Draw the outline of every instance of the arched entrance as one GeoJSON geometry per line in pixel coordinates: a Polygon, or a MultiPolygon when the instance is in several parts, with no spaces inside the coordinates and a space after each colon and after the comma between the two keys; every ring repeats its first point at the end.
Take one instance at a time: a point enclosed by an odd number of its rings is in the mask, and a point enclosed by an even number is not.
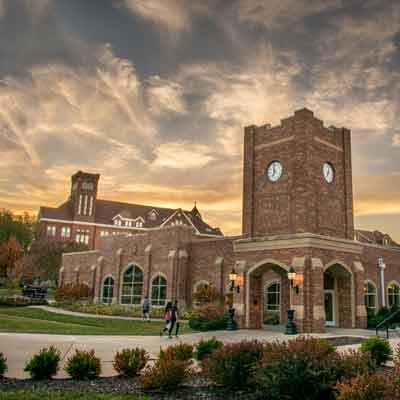
{"type": "Polygon", "coordinates": [[[325,325],[330,326],[346,328],[351,328],[355,326],[354,307],[354,285],[353,274],[350,268],[341,263],[336,262],[326,265],[324,272],[324,297],[325,319],[325,325]]]}
{"type": "Polygon", "coordinates": [[[286,323],[287,315],[287,311],[289,307],[290,285],[287,275],[289,267],[273,260],[265,260],[256,264],[247,272],[246,303],[246,327],[254,329],[258,329],[263,327],[264,323],[271,324],[282,324],[286,323]]]}

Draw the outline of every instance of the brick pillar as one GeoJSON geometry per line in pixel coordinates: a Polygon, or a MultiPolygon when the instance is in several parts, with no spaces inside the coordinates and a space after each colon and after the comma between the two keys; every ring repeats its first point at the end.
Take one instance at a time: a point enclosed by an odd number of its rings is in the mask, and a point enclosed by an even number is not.
{"type": "Polygon", "coordinates": [[[80,267],[78,266],[74,269],[75,277],[75,283],[78,284],[79,284],[80,280],[80,267]]]}
{"type": "MultiPolygon", "coordinates": [[[[289,286],[289,290],[292,290],[292,308],[295,312],[294,316],[296,325],[299,333],[304,331],[305,308],[304,299],[304,283],[305,261],[306,257],[294,257],[292,261],[292,266],[296,272],[298,277],[294,283],[293,289],[289,286]],[[296,293],[295,287],[298,286],[298,293],[296,293]]],[[[288,281],[287,277],[282,281],[288,281]]]]}
{"type": "MultiPolygon", "coordinates": [[[[354,283],[355,311],[355,327],[360,328],[367,328],[367,313],[365,305],[364,294],[365,271],[363,266],[361,262],[356,261],[354,264],[354,283]]],[[[379,295],[377,292],[377,296],[379,295]]]]}
{"type": "Polygon", "coordinates": [[[91,266],[90,270],[91,274],[90,285],[90,289],[92,297],[92,301],[95,303],[98,302],[98,298],[94,297],[96,296],[96,290],[95,292],[96,284],[97,266],[96,264],[95,264],[91,266]]]}
{"type": "MultiPolygon", "coordinates": [[[[102,289],[103,269],[104,258],[105,257],[101,256],[97,258],[97,276],[95,288],[96,298],[97,296],[97,302],[101,302],[102,294],[102,289]]],[[[116,279],[114,279],[114,287],[112,303],[115,304],[117,301],[117,293],[115,287],[116,283],[116,279]]]]}
{"type": "Polygon", "coordinates": [[[117,304],[121,303],[120,302],[120,294],[122,283],[122,275],[121,277],[122,269],[122,261],[123,249],[121,248],[116,251],[115,259],[116,273],[114,288],[115,292],[115,294],[113,300],[113,304],[118,303],[117,304]],[[114,303],[114,299],[115,299],[115,303],[114,303]]]}
{"type": "Polygon", "coordinates": [[[346,328],[353,328],[353,315],[354,303],[353,286],[352,282],[354,277],[352,276],[341,276],[337,277],[336,281],[337,287],[337,297],[338,311],[337,315],[339,322],[339,327],[346,328]]]}
{"type": "Polygon", "coordinates": [[[152,263],[151,256],[152,246],[150,243],[145,249],[145,261],[143,266],[144,268],[144,295],[147,296],[151,297],[151,289],[152,267],[152,263]]]}
{"type": "Polygon", "coordinates": [[[167,299],[171,300],[176,299],[177,289],[177,266],[178,250],[170,250],[168,256],[168,269],[167,292],[167,299]]]}
{"type": "Polygon", "coordinates": [[[58,287],[62,287],[64,283],[65,279],[65,267],[61,267],[59,270],[59,275],[58,273],[59,278],[58,283],[58,287]]]}
{"type": "Polygon", "coordinates": [[[312,313],[311,328],[311,332],[325,332],[325,322],[326,318],[325,314],[324,293],[324,270],[322,261],[318,258],[311,258],[311,287],[312,291],[310,297],[311,302],[312,300],[312,313]]]}
{"type": "Polygon", "coordinates": [[[186,306],[186,292],[187,284],[188,262],[188,254],[186,250],[179,250],[178,255],[177,271],[176,288],[176,298],[181,306],[184,307],[186,306]]]}
{"type": "Polygon", "coordinates": [[[246,300],[246,281],[247,277],[245,272],[246,266],[246,261],[237,261],[235,266],[235,270],[239,276],[243,277],[243,283],[240,288],[240,292],[238,293],[235,291],[233,295],[233,307],[235,310],[235,320],[239,328],[245,327],[245,315],[246,309],[245,311],[246,304],[245,306],[246,300]]]}

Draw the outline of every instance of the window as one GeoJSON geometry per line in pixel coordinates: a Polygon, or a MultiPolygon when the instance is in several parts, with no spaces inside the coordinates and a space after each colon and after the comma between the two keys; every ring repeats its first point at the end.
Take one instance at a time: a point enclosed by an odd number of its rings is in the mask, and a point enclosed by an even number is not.
{"type": "Polygon", "coordinates": [[[65,226],[61,228],[61,237],[64,238],[69,238],[71,234],[71,232],[70,227],[65,227],[65,226]]]}
{"type": "Polygon", "coordinates": [[[52,237],[56,236],[56,226],[47,226],[47,236],[52,236],[52,237]]]}
{"type": "Polygon", "coordinates": [[[395,305],[400,305],[400,287],[395,283],[391,283],[388,288],[388,303],[389,307],[391,307],[395,305]]]}
{"type": "Polygon", "coordinates": [[[93,212],[93,196],[90,196],[90,200],[89,211],[89,216],[91,216],[93,212]]]}
{"type": "Polygon", "coordinates": [[[140,304],[142,295],[143,285],[143,273],[141,269],[136,265],[132,265],[126,269],[123,275],[122,291],[121,296],[121,304],[140,304]]]}
{"type": "Polygon", "coordinates": [[[154,278],[152,282],[151,301],[153,306],[161,306],[165,305],[167,292],[167,283],[166,279],[162,276],[159,275],[154,278]]]}
{"type": "Polygon", "coordinates": [[[265,310],[268,312],[279,312],[280,310],[280,284],[279,282],[275,282],[267,285],[266,284],[265,293],[265,310]]]}
{"type": "Polygon", "coordinates": [[[78,211],[78,215],[81,215],[82,207],[82,195],[79,195],[79,200],[78,211]]]}
{"type": "Polygon", "coordinates": [[[114,225],[121,226],[121,220],[117,219],[115,220],[114,221],[114,225]]]}
{"type": "Polygon", "coordinates": [[[140,227],[139,228],[143,227],[143,222],[141,221],[137,221],[136,223],[136,227],[140,227]]]}
{"type": "Polygon", "coordinates": [[[84,230],[78,229],[76,232],[75,241],[78,243],[83,243],[87,245],[89,244],[89,230],[84,230]]]}
{"type": "Polygon", "coordinates": [[[108,236],[109,234],[109,232],[107,231],[101,231],[100,234],[100,236],[105,237],[103,236],[108,236]]]}
{"type": "Polygon", "coordinates": [[[111,277],[107,277],[104,281],[103,285],[102,294],[102,303],[107,304],[111,304],[113,296],[114,284],[114,279],[111,277]]]}
{"type": "Polygon", "coordinates": [[[84,208],[83,215],[87,215],[88,198],[88,195],[85,195],[84,200],[84,208]]]}
{"type": "Polygon", "coordinates": [[[156,215],[155,211],[152,211],[149,215],[149,219],[153,221],[155,221],[157,218],[157,213],[156,215]]]}
{"type": "Polygon", "coordinates": [[[371,282],[367,281],[364,286],[364,293],[365,305],[367,309],[372,309],[373,311],[376,307],[376,289],[375,285],[371,282]]]}

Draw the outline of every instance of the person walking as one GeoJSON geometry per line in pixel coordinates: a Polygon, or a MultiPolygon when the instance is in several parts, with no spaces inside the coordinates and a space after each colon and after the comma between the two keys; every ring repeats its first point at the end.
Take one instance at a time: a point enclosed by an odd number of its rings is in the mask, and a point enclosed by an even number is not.
{"type": "Polygon", "coordinates": [[[150,322],[150,301],[148,297],[149,296],[145,296],[142,306],[143,320],[143,321],[147,320],[146,321],[150,322]]]}
{"type": "Polygon", "coordinates": [[[169,333],[169,338],[172,338],[172,334],[174,326],[176,326],[175,337],[178,337],[180,325],[179,321],[178,304],[178,300],[175,300],[174,304],[171,309],[171,318],[170,325],[168,333],[169,333]]]}
{"type": "Polygon", "coordinates": [[[160,337],[162,337],[164,332],[169,332],[170,327],[171,323],[171,318],[172,302],[169,301],[166,306],[165,309],[165,313],[164,317],[166,324],[166,325],[160,333],[160,337]]]}

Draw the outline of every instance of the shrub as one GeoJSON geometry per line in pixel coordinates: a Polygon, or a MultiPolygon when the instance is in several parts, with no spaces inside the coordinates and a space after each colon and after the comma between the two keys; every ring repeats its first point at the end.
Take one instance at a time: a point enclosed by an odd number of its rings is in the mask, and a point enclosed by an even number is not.
{"type": "Polygon", "coordinates": [[[338,392],[337,400],[379,400],[387,398],[387,399],[391,398],[385,396],[386,388],[387,383],[384,377],[380,375],[375,374],[371,375],[365,374],[352,379],[351,381],[337,384],[336,388],[338,392]]]}
{"type": "Polygon", "coordinates": [[[61,352],[57,349],[52,346],[49,348],[45,348],[41,349],[39,353],[33,356],[30,360],[25,366],[24,371],[29,372],[32,378],[36,380],[50,379],[58,373],[61,356],[61,352]]]}
{"type": "Polygon", "coordinates": [[[342,353],[337,353],[336,365],[339,379],[348,379],[353,378],[357,376],[367,374],[373,372],[376,368],[376,363],[372,358],[369,352],[364,353],[360,351],[354,350],[349,350],[342,353]]]}
{"type": "Polygon", "coordinates": [[[82,283],[67,283],[61,287],[56,290],[55,297],[56,302],[71,302],[81,300],[90,297],[91,293],[89,288],[86,284],[82,283]]]}
{"type": "Polygon", "coordinates": [[[193,345],[185,343],[180,343],[174,346],[170,346],[164,350],[160,350],[159,358],[172,359],[180,361],[188,361],[192,359],[193,357],[193,345]]]}
{"type": "Polygon", "coordinates": [[[196,346],[196,358],[198,361],[202,361],[212,354],[214,351],[222,347],[223,346],[223,342],[219,341],[214,336],[213,338],[206,340],[203,339],[198,342],[196,346]]]}
{"type": "Polygon", "coordinates": [[[276,313],[270,313],[266,315],[264,319],[264,324],[269,325],[278,325],[280,322],[280,318],[278,314],[276,313]]]}
{"type": "Polygon", "coordinates": [[[201,307],[197,310],[193,314],[189,320],[189,325],[192,329],[201,331],[218,330],[226,329],[228,318],[225,308],[221,306],[213,304],[209,304],[201,307]]]}
{"type": "Polygon", "coordinates": [[[242,341],[242,342],[224,345],[212,353],[204,362],[204,371],[210,380],[216,384],[236,389],[240,389],[245,388],[250,385],[254,366],[260,361],[263,355],[264,345],[258,341],[242,341]]]}
{"type": "Polygon", "coordinates": [[[89,351],[84,351],[76,350],[76,352],[73,356],[68,359],[67,364],[65,368],[66,372],[74,379],[81,380],[92,379],[96,379],[100,375],[101,371],[101,366],[100,359],[95,356],[94,350],[89,351]]]}
{"type": "Polygon", "coordinates": [[[389,342],[385,339],[377,337],[372,337],[363,341],[361,345],[361,351],[370,353],[372,358],[378,366],[384,364],[390,357],[392,353],[391,347],[389,342]]]}
{"type": "Polygon", "coordinates": [[[218,290],[214,287],[210,285],[206,285],[198,288],[197,289],[193,295],[193,298],[196,304],[201,305],[203,305],[216,302],[221,299],[221,297],[218,290]]]}
{"type": "Polygon", "coordinates": [[[145,350],[140,348],[135,348],[131,349],[124,349],[120,352],[117,352],[114,358],[113,365],[114,369],[122,376],[129,377],[133,377],[137,376],[140,372],[146,365],[147,361],[149,360],[149,356],[145,350]]]}
{"type": "Polygon", "coordinates": [[[5,372],[7,372],[7,359],[1,351],[0,354],[0,378],[4,377],[5,372]]]}
{"type": "Polygon", "coordinates": [[[159,389],[170,392],[178,388],[182,384],[188,381],[190,377],[190,361],[183,361],[172,358],[172,353],[164,353],[164,356],[156,361],[154,365],[146,369],[145,370],[141,377],[141,383],[144,389],[159,389]]]}
{"type": "Polygon", "coordinates": [[[312,400],[333,398],[333,388],[336,383],[338,374],[336,366],[336,353],[334,348],[329,342],[320,339],[300,337],[288,342],[277,342],[268,344],[262,360],[255,371],[256,393],[256,398],[273,400],[284,399],[305,399],[312,400]]]}
{"type": "Polygon", "coordinates": [[[19,307],[21,307],[33,305],[46,305],[48,304],[46,300],[44,299],[34,299],[18,295],[13,295],[15,296],[0,296],[0,306],[19,307]]]}

